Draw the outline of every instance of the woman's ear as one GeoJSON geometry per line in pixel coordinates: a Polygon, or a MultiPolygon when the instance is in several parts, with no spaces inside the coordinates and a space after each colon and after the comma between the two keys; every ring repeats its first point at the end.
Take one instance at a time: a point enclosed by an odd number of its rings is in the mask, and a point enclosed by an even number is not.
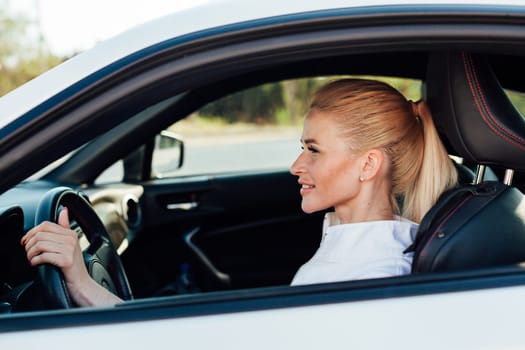
{"type": "Polygon", "coordinates": [[[377,176],[382,168],[384,161],[385,156],[384,156],[383,152],[377,149],[373,149],[364,153],[362,157],[363,163],[362,161],[361,175],[364,180],[369,180],[377,176]]]}

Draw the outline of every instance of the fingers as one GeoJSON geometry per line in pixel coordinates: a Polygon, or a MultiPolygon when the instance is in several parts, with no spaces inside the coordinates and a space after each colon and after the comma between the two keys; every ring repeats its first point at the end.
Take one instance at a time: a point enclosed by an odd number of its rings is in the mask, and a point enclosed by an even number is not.
{"type": "Polygon", "coordinates": [[[119,302],[121,300],[108,292],[93,281],[90,276],[84,262],[82,252],[78,240],[78,234],[69,227],[68,209],[63,209],[60,213],[58,219],[58,224],[46,221],[36,226],[27,232],[21,240],[21,244],[24,245],[29,263],[33,266],[48,263],[60,268],[63,274],[66,285],[73,299],[80,305],[93,305],[98,302],[97,296],[100,293],[95,293],[94,301],[91,301],[89,296],[85,296],[85,292],[89,289],[89,286],[94,285],[100,290],[106,291],[105,293],[111,296],[106,304],[119,302]]]}
{"type": "MultiPolygon", "coordinates": [[[[57,254],[65,257],[65,259],[61,259],[60,264],[61,267],[68,267],[77,245],[78,244],[76,235],[73,231],[67,234],[59,234],[52,232],[46,232],[40,231],[36,233],[26,242],[25,247],[28,260],[32,262],[35,257],[41,254],[46,253],[57,255],[57,254]]],[[[52,261],[44,261],[48,263],[52,261]]]]}
{"type": "Polygon", "coordinates": [[[48,263],[62,269],[67,269],[72,267],[74,261],[70,257],[70,255],[66,255],[57,253],[53,253],[45,251],[45,252],[35,255],[30,258],[28,256],[28,260],[31,266],[36,266],[41,264],[48,263]]]}
{"type": "Polygon", "coordinates": [[[58,224],[61,226],[69,229],[70,227],[69,217],[68,213],[68,209],[65,207],[60,211],[58,219],[58,224]]]}
{"type": "MultiPolygon", "coordinates": [[[[22,245],[26,245],[28,241],[32,238],[39,232],[52,232],[57,234],[66,236],[71,235],[72,230],[67,225],[67,227],[56,224],[48,221],[45,221],[40,224],[34,227],[30,230],[22,237],[21,242],[22,245]]],[[[62,219],[62,223],[69,222],[68,218],[62,219]]],[[[62,211],[61,214],[62,216],[62,211]]],[[[60,215],[59,218],[60,220],[60,215]]]]}
{"type": "Polygon", "coordinates": [[[58,220],[59,224],[54,223],[47,221],[41,223],[30,230],[21,238],[21,244],[25,246],[27,257],[31,265],[37,265],[43,263],[49,263],[62,268],[69,268],[73,265],[75,253],[78,245],[78,237],[77,233],[70,229],[69,225],[68,210],[65,208],[60,212],[58,220]]]}

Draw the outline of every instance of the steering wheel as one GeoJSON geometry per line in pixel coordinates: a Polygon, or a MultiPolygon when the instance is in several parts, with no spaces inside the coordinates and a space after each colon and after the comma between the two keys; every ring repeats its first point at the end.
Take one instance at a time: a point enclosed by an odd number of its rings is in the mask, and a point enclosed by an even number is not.
{"type": "MultiPolygon", "coordinates": [[[[89,246],[83,251],[84,259],[89,275],[98,283],[124,300],[129,300],[133,298],[130,286],[124,269],[119,256],[103,224],[91,205],[82,194],[67,187],[57,187],[47,192],[40,201],[35,216],[35,226],[44,221],[57,222],[59,212],[62,207],[67,207],[71,218],[77,222],[89,242],[89,246]]],[[[76,306],[70,298],[63,275],[60,269],[50,264],[42,264],[37,267],[36,284],[40,287],[46,306],[52,308],[70,308],[76,306]]]]}

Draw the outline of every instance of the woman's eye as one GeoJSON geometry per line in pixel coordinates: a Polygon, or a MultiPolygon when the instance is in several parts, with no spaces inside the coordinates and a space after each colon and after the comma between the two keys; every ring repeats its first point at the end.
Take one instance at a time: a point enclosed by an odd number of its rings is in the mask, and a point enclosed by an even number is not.
{"type": "Polygon", "coordinates": [[[311,153],[318,153],[318,151],[315,147],[309,146],[308,149],[311,153]]]}
{"type": "MultiPolygon", "coordinates": [[[[313,146],[307,146],[306,150],[307,149],[310,153],[318,153],[319,151],[313,146]]],[[[301,151],[304,151],[305,149],[305,147],[303,146],[301,146],[301,151]]]]}

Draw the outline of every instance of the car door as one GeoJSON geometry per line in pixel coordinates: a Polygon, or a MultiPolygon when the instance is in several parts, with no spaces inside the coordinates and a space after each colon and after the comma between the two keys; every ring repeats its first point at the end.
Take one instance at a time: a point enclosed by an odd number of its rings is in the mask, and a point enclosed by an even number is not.
{"type": "MultiPolygon", "coordinates": [[[[289,283],[298,267],[312,255],[319,241],[322,216],[318,215],[309,216],[301,213],[296,181],[289,173],[276,171],[262,174],[234,174],[221,176],[188,178],[183,181],[176,180],[150,183],[144,186],[143,206],[145,222],[151,222],[143,233],[123,256],[132,285],[154,286],[150,283],[145,283],[144,276],[155,274],[159,285],[177,281],[176,277],[184,272],[190,273],[192,278],[196,279],[200,288],[207,290],[242,288],[289,283]],[[137,256],[146,257],[146,263],[137,256]]],[[[137,295],[150,294],[152,290],[142,290],[135,288],[137,295]]]]}

